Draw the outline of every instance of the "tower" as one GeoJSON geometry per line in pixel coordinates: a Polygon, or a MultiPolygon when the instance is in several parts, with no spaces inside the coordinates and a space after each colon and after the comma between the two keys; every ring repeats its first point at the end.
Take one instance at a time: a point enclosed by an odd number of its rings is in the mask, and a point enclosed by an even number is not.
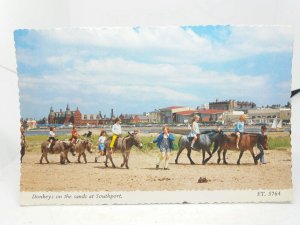
{"type": "Polygon", "coordinates": [[[112,108],[111,110],[111,119],[114,119],[115,118],[114,113],[112,108]]]}
{"type": "Polygon", "coordinates": [[[63,123],[68,124],[70,123],[71,116],[71,112],[69,106],[69,104],[67,104],[65,115],[65,122],[63,123]]]}
{"type": "Polygon", "coordinates": [[[74,114],[74,125],[81,125],[81,118],[82,116],[80,111],[78,107],[77,108],[74,114]]]}
{"type": "Polygon", "coordinates": [[[54,124],[55,122],[55,115],[52,107],[51,105],[48,117],[49,124],[54,124]]]}

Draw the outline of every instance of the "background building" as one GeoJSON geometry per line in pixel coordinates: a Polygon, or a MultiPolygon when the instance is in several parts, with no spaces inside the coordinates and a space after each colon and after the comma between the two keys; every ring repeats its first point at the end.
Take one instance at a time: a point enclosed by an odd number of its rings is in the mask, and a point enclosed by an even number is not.
{"type": "Polygon", "coordinates": [[[241,110],[247,113],[247,110],[256,108],[256,104],[254,102],[242,101],[231,100],[219,101],[217,98],[215,102],[210,102],[209,105],[209,109],[224,110],[232,111],[231,110],[241,111],[241,110]]]}
{"type": "Polygon", "coordinates": [[[65,112],[64,110],[63,112],[61,108],[59,112],[54,112],[53,108],[51,106],[50,111],[48,117],[48,123],[51,124],[59,124],[70,125],[72,124],[76,126],[85,125],[92,125],[109,124],[113,123],[114,117],[113,112],[113,110],[111,116],[112,114],[113,118],[107,118],[102,116],[100,112],[96,114],[82,114],[79,109],[78,106],[75,111],[71,111],[69,107],[69,105],[67,105],[65,112]]]}
{"type": "Polygon", "coordinates": [[[194,109],[189,107],[179,106],[172,106],[164,108],[163,108],[159,110],[160,112],[160,123],[164,123],[168,124],[172,123],[176,123],[176,114],[180,112],[191,110],[196,110],[194,109]]]}
{"type": "Polygon", "coordinates": [[[253,124],[254,123],[265,123],[269,124],[273,123],[273,120],[276,119],[280,119],[284,121],[285,122],[290,122],[291,114],[291,109],[287,108],[257,108],[259,109],[249,110],[248,111],[248,120],[251,120],[253,124]]]}

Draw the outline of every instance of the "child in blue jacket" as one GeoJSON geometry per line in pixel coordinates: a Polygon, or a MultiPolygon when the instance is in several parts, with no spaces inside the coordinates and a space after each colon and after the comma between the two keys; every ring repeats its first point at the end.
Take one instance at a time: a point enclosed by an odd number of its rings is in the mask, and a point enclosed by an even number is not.
{"type": "Polygon", "coordinates": [[[158,163],[156,165],[156,169],[158,169],[161,162],[161,161],[165,160],[165,162],[164,169],[167,170],[169,169],[168,166],[170,155],[171,148],[172,149],[174,149],[173,140],[174,142],[175,138],[173,134],[172,134],[167,126],[165,126],[162,128],[163,132],[154,140],[153,139],[153,143],[157,143],[157,145],[160,150],[161,155],[160,155],[158,163]]]}

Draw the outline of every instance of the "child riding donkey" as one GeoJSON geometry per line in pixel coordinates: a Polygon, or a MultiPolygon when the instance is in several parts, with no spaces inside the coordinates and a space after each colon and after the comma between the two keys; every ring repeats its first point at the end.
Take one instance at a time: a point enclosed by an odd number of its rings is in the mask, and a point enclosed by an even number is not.
{"type": "Polygon", "coordinates": [[[245,115],[241,115],[238,122],[235,125],[235,133],[237,137],[236,140],[236,148],[239,149],[239,143],[241,136],[244,132],[245,128],[243,127],[245,126],[244,123],[246,119],[246,116],[245,115]]]}
{"type": "Polygon", "coordinates": [[[57,142],[57,139],[55,137],[56,133],[55,135],[55,129],[56,131],[55,127],[50,127],[49,136],[48,141],[49,143],[47,147],[50,152],[52,152],[52,149],[55,143],[56,140],[57,142]]]}
{"type": "Polygon", "coordinates": [[[192,120],[192,124],[191,131],[188,136],[194,138],[192,139],[191,148],[194,149],[194,145],[196,141],[199,137],[200,135],[200,131],[198,123],[200,119],[201,118],[197,115],[195,115],[192,120]]]}
{"type": "Polygon", "coordinates": [[[115,123],[112,127],[112,132],[113,134],[111,142],[109,148],[110,146],[110,153],[111,155],[113,153],[113,149],[116,141],[118,137],[122,134],[121,124],[121,120],[119,117],[115,119],[115,123]]]}

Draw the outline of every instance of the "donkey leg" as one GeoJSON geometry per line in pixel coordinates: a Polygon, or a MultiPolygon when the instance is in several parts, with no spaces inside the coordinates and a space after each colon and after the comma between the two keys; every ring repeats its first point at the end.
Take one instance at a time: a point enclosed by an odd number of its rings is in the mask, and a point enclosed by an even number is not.
{"type": "Polygon", "coordinates": [[[219,164],[221,160],[221,158],[220,153],[221,155],[222,148],[219,148],[217,152],[218,156],[217,163],[219,164]]]}
{"type": "Polygon", "coordinates": [[[253,158],[255,166],[256,165],[258,164],[258,160],[257,159],[255,156],[253,149],[250,149],[250,152],[253,158]]]}
{"type": "Polygon", "coordinates": [[[187,156],[189,159],[191,164],[194,165],[195,164],[191,157],[191,148],[189,147],[187,147],[187,156]]]}
{"type": "Polygon", "coordinates": [[[228,164],[227,160],[226,162],[226,157],[227,149],[224,149],[223,152],[223,162],[224,164],[228,164]]]}
{"type": "Polygon", "coordinates": [[[44,158],[46,159],[46,163],[49,164],[48,155],[48,153],[46,151],[44,154],[44,158]]]}
{"type": "Polygon", "coordinates": [[[121,167],[123,167],[125,165],[126,161],[126,156],[125,151],[122,151],[123,160],[123,164],[122,162],[121,167]]]}
{"type": "Polygon", "coordinates": [[[80,163],[81,163],[81,160],[80,160],[82,153],[79,153],[78,155],[77,162],[80,163]]]}
{"type": "Polygon", "coordinates": [[[239,158],[238,159],[237,164],[240,165],[240,161],[242,156],[244,152],[244,150],[240,150],[239,158]]]}
{"type": "Polygon", "coordinates": [[[180,147],[178,151],[177,156],[175,160],[175,164],[178,164],[178,159],[184,148],[180,147]]]}
{"type": "Polygon", "coordinates": [[[126,151],[126,168],[129,169],[128,163],[129,159],[130,151],[126,151]]]}
{"type": "Polygon", "coordinates": [[[107,165],[108,159],[108,154],[107,152],[105,162],[105,166],[108,167],[108,163],[107,165]]]}
{"type": "Polygon", "coordinates": [[[212,155],[211,151],[210,153],[210,149],[209,146],[206,150],[206,151],[209,155],[209,156],[206,160],[204,156],[203,161],[204,159],[204,164],[205,164],[211,159],[212,155]]]}
{"type": "Polygon", "coordinates": [[[63,152],[61,152],[60,157],[60,162],[61,164],[65,164],[65,157],[63,152]]]}
{"type": "Polygon", "coordinates": [[[112,162],[112,167],[115,168],[116,167],[112,159],[111,153],[110,155],[109,153],[109,157],[111,164],[112,162]]]}
{"type": "Polygon", "coordinates": [[[71,163],[71,162],[68,157],[68,153],[65,154],[66,156],[67,163],[71,163]]]}
{"type": "Polygon", "coordinates": [[[85,152],[83,152],[83,155],[85,163],[87,163],[87,161],[85,152]]]}
{"type": "Polygon", "coordinates": [[[44,157],[44,153],[43,152],[40,159],[40,163],[41,165],[44,157]]]}
{"type": "Polygon", "coordinates": [[[202,165],[206,164],[204,163],[205,159],[205,153],[206,149],[204,147],[202,150],[202,165]]]}

